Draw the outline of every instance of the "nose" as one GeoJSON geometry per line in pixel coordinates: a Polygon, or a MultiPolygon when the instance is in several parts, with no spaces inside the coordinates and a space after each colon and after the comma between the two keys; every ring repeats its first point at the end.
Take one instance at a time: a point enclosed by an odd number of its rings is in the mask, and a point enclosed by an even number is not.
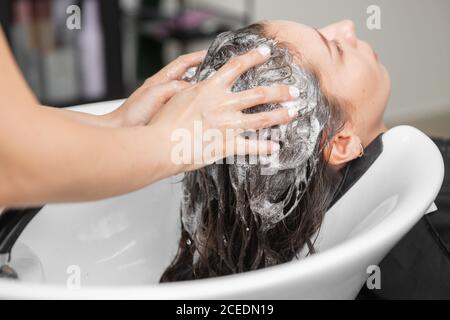
{"type": "Polygon", "coordinates": [[[355,30],[355,25],[353,21],[349,20],[345,20],[341,22],[340,29],[340,33],[339,31],[340,36],[344,41],[348,42],[351,46],[356,47],[357,43],[357,38],[355,30]]]}
{"type": "Polygon", "coordinates": [[[324,35],[324,36],[330,40],[339,40],[348,44],[353,47],[357,47],[358,39],[355,30],[355,23],[351,20],[343,20],[325,27],[320,30],[324,35]]]}

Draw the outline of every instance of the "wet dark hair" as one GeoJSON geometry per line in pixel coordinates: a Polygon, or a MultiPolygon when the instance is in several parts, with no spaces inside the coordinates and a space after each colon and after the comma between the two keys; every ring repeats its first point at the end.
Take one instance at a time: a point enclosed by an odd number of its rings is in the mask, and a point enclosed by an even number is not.
{"type": "MultiPolygon", "coordinates": [[[[238,273],[276,265],[293,260],[306,245],[310,253],[314,252],[313,241],[310,240],[319,229],[325,213],[333,199],[341,177],[339,172],[329,167],[323,151],[330,138],[341,129],[346,120],[345,114],[334,98],[323,96],[317,76],[313,72],[295,65],[287,49],[266,36],[263,24],[255,24],[238,30],[219,35],[209,48],[207,56],[194,77],[194,81],[201,81],[217,70],[232,57],[243,53],[262,44],[270,45],[272,53],[268,62],[245,73],[235,84],[233,91],[245,90],[257,85],[269,85],[274,83],[295,84],[301,89],[300,116],[294,123],[285,128],[284,140],[279,154],[281,170],[270,176],[260,174],[261,165],[214,164],[193,172],[186,173],[183,180],[183,197],[181,207],[181,235],[178,251],[172,262],[162,275],[160,281],[165,282],[205,278],[238,273]]],[[[279,108],[278,103],[254,107],[250,112],[279,108]]]]}

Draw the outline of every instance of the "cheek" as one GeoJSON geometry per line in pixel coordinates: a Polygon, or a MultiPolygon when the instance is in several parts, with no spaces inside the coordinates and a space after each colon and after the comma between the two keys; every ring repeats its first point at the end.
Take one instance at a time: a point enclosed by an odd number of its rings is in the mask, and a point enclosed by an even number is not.
{"type": "Polygon", "coordinates": [[[345,84],[349,89],[347,93],[350,100],[354,101],[355,104],[366,103],[371,100],[375,99],[380,92],[380,78],[374,67],[368,64],[363,61],[354,61],[354,63],[348,68],[346,78],[345,84]]]}
{"type": "Polygon", "coordinates": [[[360,64],[360,72],[355,72],[359,75],[355,82],[355,100],[361,111],[365,113],[365,118],[370,118],[365,122],[368,126],[374,122],[378,123],[383,114],[386,103],[386,98],[387,94],[386,89],[382,75],[381,70],[377,64],[360,64]]]}
{"type": "Polygon", "coordinates": [[[341,97],[351,105],[349,110],[353,123],[363,131],[378,127],[383,120],[383,115],[386,102],[386,92],[380,72],[372,65],[362,60],[355,59],[340,76],[334,84],[336,89],[334,91],[337,97],[341,97]]]}

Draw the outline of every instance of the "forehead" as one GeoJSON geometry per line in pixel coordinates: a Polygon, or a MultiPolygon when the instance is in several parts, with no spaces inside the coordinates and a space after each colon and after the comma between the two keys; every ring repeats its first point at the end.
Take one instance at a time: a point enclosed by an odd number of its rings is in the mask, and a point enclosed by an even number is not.
{"type": "Polygon", "coordinates": [[[268,36],[282,43],[286,43],[295,50],[300,51],[306,47],[304,44],[308,43],[309,45],[313,41],[317,41],[317,36],[316,31],[312,28],[308,26],[298,23],[290,21],[278,20],[273,20],[265,22],[265,30],[268,36]]]}
{"type": "Polygon", "coordinates": [[[299,32],[301,33],[306,31],[311,28],[308,26],[296,22],[284,20],[269,20],[264,22],[265,27],[267,32],[276,34],[277,33],[281,32],[283,33],[278,35],[283,37],[287,33],[295,33],[299,32]]]}
{"type": "Polygon", "coordinates": [[[313,73],[318,79],[321,85],[321,88],[324,94],[331,93],[327,89],[333,88],[340,80],[336,78],[335,65],[325,44],[317,30],[313,28],[296,22],[280,20],[273,20],[265,23],[265,30],[268,36],[279,42],[289,50],[297,64],[313,73]]]}
{"type": "Polygon", "coordinates": [[[317,69],[313,66],[317,64],[317,60],[324,55],[324,50],[322,42],[317,32],[311,27],[296,22],[281,20],[272,20],[264,23],[265,29],[267,36],[277,41],[282,46],[286,47],[293,56],[296,63],[297,63],[303,67],[310,69],[317,69]]]}

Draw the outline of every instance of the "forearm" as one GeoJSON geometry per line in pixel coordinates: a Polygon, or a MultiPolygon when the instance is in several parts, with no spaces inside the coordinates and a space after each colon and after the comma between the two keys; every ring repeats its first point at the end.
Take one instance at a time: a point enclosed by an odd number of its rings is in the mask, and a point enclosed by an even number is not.
{"type": "Polygon", "coordinates": [[[56,108],[45,106],[41,106],[48,109],[52,112],[58,113],[62,116],[67,118],[73,120],[89,125],[100,127],[109,128],[118,128],[124,126],[124,124],[122,120],[117,112],[112,112],[107,114],[101,115],[97,115],[76,111],[71,110],[62,108],[56,108]]]}
{"type": "Polygon", "coordinates": [[[167,170],[168,157],[162,146],[156,147],[157,136],[151,127],[121,128],[117,129],[110,128],[102,122],[105,118],[40,106],[38,101],[24,81],[15,62],[0,27],[0,206],[23,206],[41,204],[49,202],[78,201],[92,200],[128,192],[147,185],[169,174],[167,170]]]}
{"type": "Polygon", "coordinates": [[[169,150],[161,150],[161,141],[157,141],[157,135],[152,127],[144,127],[109,129],[86,125],[60,116],[44,108],[37,108],[32,112],[11,115],[9,120],[0,127],[0,205],[15,206],[35,205],[50,202],[65,202],[94,200],[126,193],[143,187],[171,174],[168,170],[169,150]],[[11,127],[14,122],[14,131],[18,134],[11,134],[11,127]]]}

